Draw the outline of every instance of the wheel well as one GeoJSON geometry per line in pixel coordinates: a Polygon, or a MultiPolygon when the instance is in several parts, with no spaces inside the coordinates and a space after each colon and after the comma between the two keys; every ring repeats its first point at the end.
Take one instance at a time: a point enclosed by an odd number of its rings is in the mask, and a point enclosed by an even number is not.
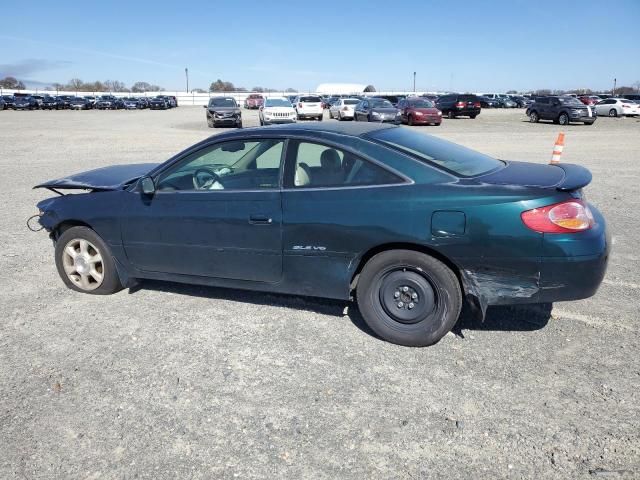
{"type": "Polygon", "coordinates": [[[450,268],[456,276],[460,285],[461,290],[464,297],[464,292],[463,283],[459,267],[451,260],[437,251],[429,247],[423,245],[408,243],[389,243],[374,247],[367,251],[361,258],[357,267],[352,276],[350,285],[352,290],[356,289],[359,276],[365,264],[376,255],[383,252],[393,250],[410,250],[426,254],[440,261],[450,268]]]}
{"type": "Polygon", "coordinates": [[[52,235],[56,240],[67,230],[73,227],[79,226],[83,226],[89,228],[93,228],[88,224],[78,220],[65,220],[57,225],[52,231],[52,235]]]}

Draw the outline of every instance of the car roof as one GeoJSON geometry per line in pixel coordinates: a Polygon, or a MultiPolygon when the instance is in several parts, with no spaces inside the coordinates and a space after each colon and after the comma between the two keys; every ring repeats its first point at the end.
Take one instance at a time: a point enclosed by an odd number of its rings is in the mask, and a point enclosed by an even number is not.
{"type": "Polygon", "coordinates": [[[314,133],[318,132],[329,133],[358,137],[374,131],[393,128],[401,128],[395,125],[372,122],[352,122],[348,123],[338,122],[320,122],[316,123],[300,123],[275,125],[264,127],[259,127],[247,128],[236,130],[227,134],[215,135],[212,137],[240,137],[247,135],[258,133],[263,133],[267,135],[270,132],[277,132],[283,134],[289,133],[294,134],[314,133]]]}

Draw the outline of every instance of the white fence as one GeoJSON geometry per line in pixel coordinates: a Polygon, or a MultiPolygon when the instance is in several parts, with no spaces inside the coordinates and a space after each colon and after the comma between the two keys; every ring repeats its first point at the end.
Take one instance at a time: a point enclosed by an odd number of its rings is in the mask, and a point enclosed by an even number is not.
{"type": "MultiPolygon", "coordinates": [[[[68,91],[44,90],[18,90],[4,89],[0,88],[0,95],[26,94],[45,95],[97,96],[109,94],[118,97],[153,97],[157,95],[168,95],[177,97],[179,106],[198,106],[207,105],[210,98],[220,96],[233,97],[240,105],[244,104],[244,100],[252,93],[258,93],[264,96],[269,97],[311,94],[315,92],[271,92],[267,93],[251,92],[220,92],[198,93],[190,93],[182,91],[169,91],[140,93],[116,92],[68,91]]],[[[438,93],[435,92],[382,91],[380,92],[371,92],[363,93],[351,92],[355,95],[377,96],[378,95],[402,95],[415,94],[420,95],[424,93],[438,93]]]]}

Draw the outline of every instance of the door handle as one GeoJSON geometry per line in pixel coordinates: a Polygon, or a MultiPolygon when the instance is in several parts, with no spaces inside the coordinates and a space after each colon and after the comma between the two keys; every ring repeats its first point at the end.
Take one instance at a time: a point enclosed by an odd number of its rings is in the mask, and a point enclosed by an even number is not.
{"type": "Polygon", "coordinates": [[[250,215],[249,218],[249,222],[250,224],[259,225],[269,225],[273,222],[272,218],[265,215],[250,215]]]}

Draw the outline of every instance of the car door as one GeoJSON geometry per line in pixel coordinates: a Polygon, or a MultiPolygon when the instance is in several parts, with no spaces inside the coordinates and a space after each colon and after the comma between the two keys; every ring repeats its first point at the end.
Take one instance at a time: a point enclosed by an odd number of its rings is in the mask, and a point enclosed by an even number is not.
{"type": "Polygon", "coordinates": [[[278,282],[282,276],[281,211],[280,175],[285,140],[276,138],[252,138],[242,140],[214,141],[188,152],[163,170],[154,174],[155,191],[153,195],[146,195],[137,190],[127,192],[123,207],[122,238],[127,257],[134,267],[143,271],[264,282],[278,282]]]}
{"type": "Polygon", "coordinates": [[[300,139],[289,139],[283,192],[283,260],[287,281],[295,284],[301,293],[319,294],[341,298],[345,295],[350,281],[339,282],[335,279],[349,275],[349,266],[356,254],[368,248],[368,242],[377,241],[377,233],[384,235],[388,219],[385,209],[392,209],[389,199],[401,193],[392,187],[402,188],[408,182],[382,166],[369,161],[352,151],[328,144],[323,141],[300,139]],[[381,191],[380,186],[393,186],[381,191]]]}
{"type": "Polygon", "coordinates": [[[408,120],[406,113],[407,107],[407,101],[405,100],[401,100],[400,102],[399,100],[397,107],[400,111],[400,113],[401,121],[404,122],[408,120]]]}

